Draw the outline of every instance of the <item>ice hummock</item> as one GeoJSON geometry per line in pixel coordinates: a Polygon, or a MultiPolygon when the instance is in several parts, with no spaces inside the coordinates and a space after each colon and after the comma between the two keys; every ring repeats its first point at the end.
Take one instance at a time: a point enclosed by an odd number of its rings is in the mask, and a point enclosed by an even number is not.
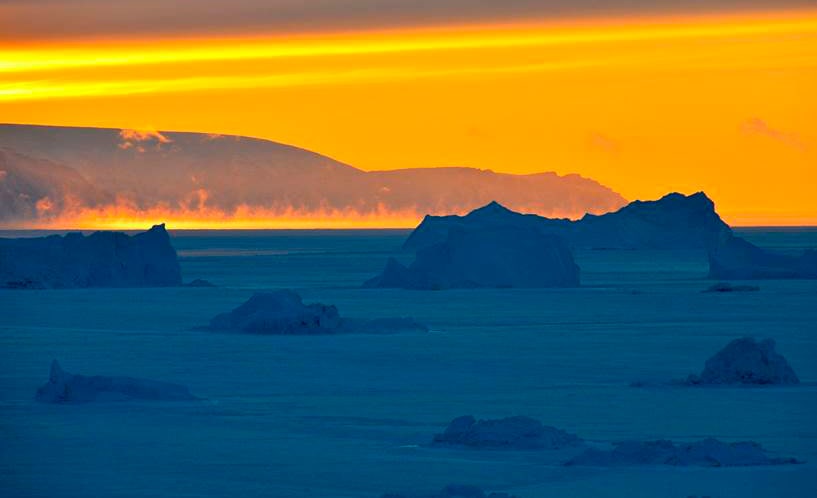
{"type": "Polygon", "coordinates": [[[235,330],[243,332],[281,334],[303,334],[332,333],[341,329],[341,319],[336,307],[319,303],[305,305],[298,294],[290,290],[279,290],[275,291],[255,293],[249,300],[229,312],[217,315],[210,321],[210,328],[217,330],[235,330]]]}
{"type": "Polygon", "coordinates": [[[300,295],[292,290],[283,289],[256,293],[247,301],[229,312],[220,314],[214,317],[206,328],[212,330],[277,335],[308,335],[319,334],[364,333],[380,334],[411,331],[418,332],[427,332],[429,328],[409,317],[395,317],[371,319],[342,318],[335,306],[321,303],[304,304],[300,295]]]}
{"type": "Polygon", "coordinates": [[[717,282],[709,287],[702,292],[709,293],[723,293],[746,292],[755,292],[760,290],[760,287],[751,285],[738,285],[732,284],[728,282],[717,282]]]}
{"type": "Polygon", "coordinates": [[[184,284],[185,287],[208,288],[216,287],[216,285],[209,281],[204,279],[198,278],[184,284]]]}
{"type": "Polygon", "coordinates": [[[756,466],[800,463],[796,459],[786,457],[782,458],[770,456],[757,442],[747,441],[728,443],[712,438],[688,443],[675,443],[669,440],[629,441],[617,443],[612,450],[602,450],[591,447],[564,464],[570,466],[619,466],[652,465],[726,467],[735,466],[756,466]]]}
{"type": "Polygon", "coordinates": [[[765,339],[758,342],[753,338],[746,337],[734,340],[706,361],[703,371],[698,375],[690,375],[686,382],[691,385],[748,384],[764,385],[773,384],[798,384],[799,380],[793,369],[784,357],[775,351],[775,342],[771,339],[765,339]]]}
{"type": "Polygon", "coordinates": [[[579,285],[579,270],[568,247],[560,237],[541,233],[533,229],[508,226],[469,230],[459,229],[451,230],[443,242],[419,250],[413,263],[408,268],[393,259],[389,260],[382,274],[366,282],[365,287],[395,287],[413,289],[436,289],[486,287],[518,287],[525,288],[548,287],[574,287],[579,285]]]}
{"type": "Polygon", "coordinates": [[[443,433],[435,435],[431,444],[438,445],[447,445],[483,449],[514,449],[518,450],[549,449],[558,449],[582,444],[582,439],[575,435],[551,426],[545,426],[539,421],[530,417],[520,416],[509,417],[500,419],[478,420],[471,415],[454,418],[443,433]]]}
{"type": "Polygon", "coordinates": [[[197,400],[186,387],[176,384],[165,382],[138,378],[115,376],[87,376],[70,373],[63,371],[56,359],[51,362],[49,381],[38,389],[36,395],[36,401],[59,404],[82,403],[98,401],[116,401],[136,399],[141,400],[168,401],[197,400]]]}

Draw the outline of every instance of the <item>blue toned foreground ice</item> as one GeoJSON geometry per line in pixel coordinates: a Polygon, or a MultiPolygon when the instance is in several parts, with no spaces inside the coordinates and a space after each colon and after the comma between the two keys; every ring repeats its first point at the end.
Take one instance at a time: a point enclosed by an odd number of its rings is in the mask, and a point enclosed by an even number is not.
{"type": "MultiPolygon", "coordinates": [[[[573,256],[582,269],[581,288],[479,288],[421,292],[399,289],[362,289],[359,284],[379,271],[390,256],[404,262],[412,256],[399,251],[408,231],[211,231],[171,232],[186,282],[200,277],[219,287],[109,288],[17,291],[0,288],[0,495],[18,498],[380,498],[385,492],[432,497],[450,483],[468,484],[525,498],[814,498],[817,488],[817,280],[773,280],[739,282],[762,287],[760,292],[701,293],[710,285],[706,250],[577,250],[573,256]],[[428,444],[457,414],[495,420],[522,414],[585,439],[585,446],[607,451],[615,442],[669,440],[678,445],[711,437],[725,443],[756,441],[770,458],[794,457],[803,464],[730,467],[653,465],[565,466],[584,446],[550,450],[485,450],[428,444]],[[190,328],[245,302],[257,291],[292,288],[308,303],[336,304],[341,315],[366,319],[411,316],[431,327],[430,333],[286,335],[201,332],[190,328]],[[128,375],[179,383],[207,401],[51,404],[35,402],[34,393],[48,378],[48,362],[55,357],[70,373],[128,375]],[[797,375],[801,384],[764,387],[724,384],[711,388],[683,387],[666,381],[702,371],[705,361],[733,340],[745,337],[772,338],[797,375]],[[638,389],[628,386],[633,379],[659,380],[664,385],[638,389]]],[[[817,245],[817,229],[736,230],[736,234],[770,251],[794,254],[817,245]]]]}

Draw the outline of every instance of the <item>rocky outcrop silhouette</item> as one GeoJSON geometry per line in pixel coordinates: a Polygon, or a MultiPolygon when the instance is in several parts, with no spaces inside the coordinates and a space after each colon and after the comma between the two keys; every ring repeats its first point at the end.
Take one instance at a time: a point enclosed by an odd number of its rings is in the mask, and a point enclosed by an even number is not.
{"type": "Polygon", "coordinates": [[[118,232],[96,232],[88,236],[78,233],[34,238],[0,239],[0,287],[15,288],[130,287],[153,287],[182,285],[181,273],[177,256],[164,225],[156,225],[148,231],[131,236],[118,232]]]}

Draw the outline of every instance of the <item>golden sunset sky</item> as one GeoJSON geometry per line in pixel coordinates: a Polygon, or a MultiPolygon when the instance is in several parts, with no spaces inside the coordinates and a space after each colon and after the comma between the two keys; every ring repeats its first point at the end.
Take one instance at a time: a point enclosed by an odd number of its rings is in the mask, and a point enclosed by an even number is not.
{"type": "Polygon", "coordinates": [[[102,2],[98,0],[13,0],[0,5],[0,122],[208,132],[265,138],[313,150],[366,170],[444,166],[467,166],[511,173],[541,172],[576,173],[595,179],[631,199],[653,199],[671,191],[706,191],[726,221],[736,225],[816,225],[817,217],[817,7],[811,2],[691,2],[686,10],[675,9],[672,2],[611,1],[608,10],[594,7],[598,2],[534,1],[514,0],[475,7],[464,1],[425,2],[354,0],[309,2],[238,0],[231,2],[102,2]]]}

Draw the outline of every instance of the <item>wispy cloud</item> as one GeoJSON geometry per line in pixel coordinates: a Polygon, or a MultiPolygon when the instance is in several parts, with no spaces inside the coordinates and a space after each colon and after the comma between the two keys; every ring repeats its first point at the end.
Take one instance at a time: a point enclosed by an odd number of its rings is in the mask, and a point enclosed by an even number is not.
{"type": "Polygon", "coordinates": [[[803,150],[807,148],[806,143],[799,134],[774,127],[765,120],[757,117],[753,117],[742,123],[741,128],[744,133],[751,135],[766,137],[779,142],[788,146],[803,150]]]}
{"type": "Polygon", "coordinates": [[[139,152],[144,152],[145,150],[142,144],[146,142],[150,143],[154,143],[156,148],[161,148],[162,144],[168,144],[173,141],[158,131],[154,130],[145,130],[123,129],[118,133],[122,140],[118,145],[119,148],[125,150],[133,148],[139,152]]]}
{"type": "Polygon", "coordinates": [[[587,135],[587,143],[590,148],[596,150],[612,155],[618,154],[620,147],[618,141],[617,141],[608,135],[594,130],[587,135]]]}
{"type": "Polygon", "coordinates": [[[124,129],[120,131],[119,136],[125,140],[139,142],[155,140],[160,143],[169,143],[173,141],[159,132],[160,131],[150,130],[142,130],[124,129]]]}

